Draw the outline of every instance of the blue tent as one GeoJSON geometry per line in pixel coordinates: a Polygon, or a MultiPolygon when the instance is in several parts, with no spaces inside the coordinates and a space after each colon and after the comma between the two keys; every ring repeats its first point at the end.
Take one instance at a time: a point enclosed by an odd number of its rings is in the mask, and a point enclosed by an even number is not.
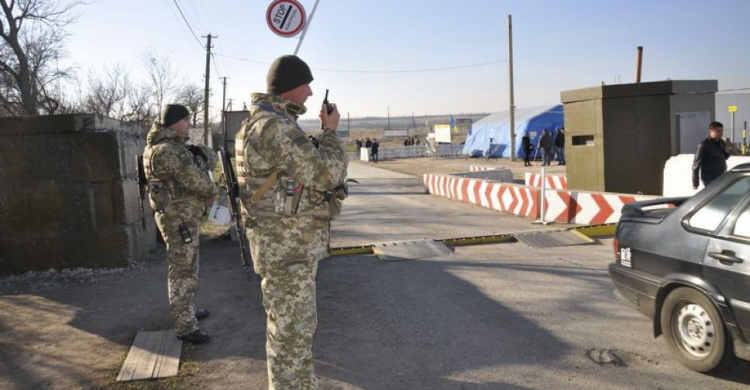
{"type": "MultiPolygon", "coordinates": [[[[491,152],[491,157],[510,157],[510,115],[507,111],[489,115],[472,124],[463,148],[462,153],[474,157],[488,157],[487,153],[491,152]]],[[[528,132],[533,147],[532,158],[536,152],[539,139],[544,129],[549,129],[554,138],[557,129],[564,126],[563,105],[552,106],[536,107],[515,110],[515,137],[516,155],[519,159],[524,157],[524,152],[522,146],[522,136],[528,132]]]]}

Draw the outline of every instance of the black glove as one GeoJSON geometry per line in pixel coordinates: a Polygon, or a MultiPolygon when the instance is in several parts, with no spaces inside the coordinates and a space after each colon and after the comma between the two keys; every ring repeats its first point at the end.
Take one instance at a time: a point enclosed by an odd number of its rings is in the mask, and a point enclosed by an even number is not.
{"type": "Polygon", "coordinates": [[[186,145],[186,147],[193,155],[195,160],[199,167],[203,170],[207,170],[208,163],[209,159],[205,154],[201,148],[195,145],[186,145]]]}

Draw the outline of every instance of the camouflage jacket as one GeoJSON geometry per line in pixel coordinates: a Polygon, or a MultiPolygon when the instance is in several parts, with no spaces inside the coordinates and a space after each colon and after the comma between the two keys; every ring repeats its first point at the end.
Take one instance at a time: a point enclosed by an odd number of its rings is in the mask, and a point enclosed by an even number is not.
{"type": "MultiPolygon", "coordinates": [[[[167,213],[181,213],[185,210],[205,210],[206,199],[218,194],[218,188],[204,169],[212,169],[216,162],[216,157],[208,148],[203,146],[199,147],[206,156],[206,165],[200,167],[195,157],[187,147],[186,143],[187,138],[169,129],[155,123],[148,134],[143,158],[145,174],[149,182],[149,197],[152,208],[158,212],[167,213]]],[[[183,217],[200,218],[203,212],[192,211],[191,214],[183,217]]]]}
{"type": "Polygon", "coordinates": [[[305,112],[306,108],[277,95],[253,94],[249,118],[244,121],[235,141],[235,152],[242,210],[246,223],[256,272],[261,273],[267,268],[295,262],[312,262],[328,257],[329,229],[327,191],[332,191],[346,180],[348,160],[342,141],[334,131],[326,131],[319,139],[319,146],[317,150],[296,123],[297,117],[305,112]],[[260,199],[252,200],[253,196],[275,171],[276,177],[260,199]]]}

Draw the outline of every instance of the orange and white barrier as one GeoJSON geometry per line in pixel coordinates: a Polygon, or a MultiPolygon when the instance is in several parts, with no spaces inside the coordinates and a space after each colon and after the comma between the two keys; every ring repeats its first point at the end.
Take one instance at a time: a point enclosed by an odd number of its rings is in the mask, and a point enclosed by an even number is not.
{"type": "Polygon", "coordinates": [[[482,171],[486,171],[495,170],[499,168],[500,167],[482,166],[471,165],[470,168],[470,172],[482,171]]]}
{"type": "MultiPolygon", "coordinates": [[[[542,191],[535,187],[493,182],[478,179],[464,178],[449,175],[435,174],[424,174],[424,183],[427,191],[431,194],[488,208],[534,219],[539,218],[541,206],[540,199],[542,191]]],[[[656,196],[633,195],[552,189],[545,192],[545,221],[586,225],[594,225],[617,222],[621,215],[622,207],[626,204],[642,200],[656,199],[656,196]]]]}
{"type": "Polygon", "coordinates": [[[466,178],[437,174],[424,174],[424,181],[427,191],[431,194],[500,211],[510,212],[517,215],[536,219],[539,215],[539,208],[537,202],[540,190],[534,188],[506,183],[491,182],[478,179],[466,178]]]}
{"type": "MultiPolygon", "coordinates": [[[[567,189],[567,180],[565,176],[555,175],[546,175],[546,189],[567,189]]],[[[541,174],[537,173],[532,173],[526,172],[524,179],[525,185],[540,188],[542,187],[541,174]]]]}
{"type": "Polygon", "coordinates": [[[617,222],[621,215],[622,207],[626,204],[642,200],[656,199],[656,196],[633,195],[562,190],[547,190],[545,196],[545,221],[552,221],[564,223],[571,223],[585,225],[594,225],[617,222]]]}

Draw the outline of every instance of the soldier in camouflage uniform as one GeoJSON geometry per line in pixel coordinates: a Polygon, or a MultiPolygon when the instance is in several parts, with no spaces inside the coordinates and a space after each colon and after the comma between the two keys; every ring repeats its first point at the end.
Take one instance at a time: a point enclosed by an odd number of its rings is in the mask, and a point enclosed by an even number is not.
{"type": "Polygon", "coordinates": [[[186,145],[190,127],[190,114],[186,107],[179,105],[167,105],[162,112],[160,120],[155,122],[148,134],[144,157],[144,170],[149,183],[150,204],[156,212],[155,220],[167,246],[169,308],[174,321],[177,337],[193,343],[202,343],[209,340],[210,336],[198,329],[198,320],[207,317],[210,313],[206,310],[195,310],[194,299],[198,289],[200,224],[206,209],[206,202],[215,199],[219,193],[217,187],[207,174],[216,164],[215,154],[205,146],[186,145]]]}
{"type": "Polygon", "coordinates": [[[262,278],[263,303],[267,314],[267,338],[266,349],[269,380],[269,389],[317,389],[317,379],[314,372],[312,351],[313,337],[317,327],[316,282],[317,262],[329,256],[330,221],[340,210],[341,186],[345,183],[348,159],[342,142],[335,131],[341,116],[333,103],[330,115],[324,105],[320,113],[324,130],[317,149],[296,123],[298,117],[306,112],[305,101],[313,94],[309,84],[313,79],[310,68],[296,56],[281,56],[272,64],[267,77],[268,93],[253,93],[249,118],[244,121],[235,141],[235,152],[242,209],[255,270],[262,278]]]}

